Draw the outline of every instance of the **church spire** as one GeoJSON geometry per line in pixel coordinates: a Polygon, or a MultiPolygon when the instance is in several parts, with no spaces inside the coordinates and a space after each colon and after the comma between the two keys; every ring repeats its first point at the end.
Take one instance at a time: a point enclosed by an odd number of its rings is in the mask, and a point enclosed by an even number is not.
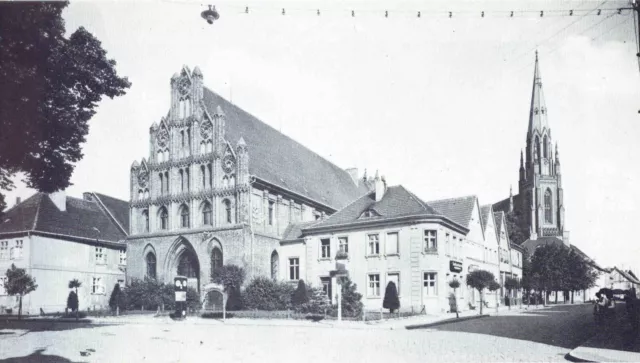
{"type": "Polygon", "coordinates": [[[533,84],[530,112],[528,133],[531,135],[536,131],[541,135],[544,129],[548,129],[546,106],[544,100],[542,86],[541,76],[539,68],[538,53],[536,50],[536,53],[533,84]]]}

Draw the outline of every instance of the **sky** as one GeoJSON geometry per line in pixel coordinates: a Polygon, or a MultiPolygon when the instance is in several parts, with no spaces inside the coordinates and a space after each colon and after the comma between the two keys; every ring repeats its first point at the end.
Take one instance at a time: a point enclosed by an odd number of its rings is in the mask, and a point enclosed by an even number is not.
{"type": "MultiPolygon", "coordinates": [[[[566,226],[571,234],[570,241],[603,265],[640,269],[640,246],[634,223],[639,220],[640,147],[637,142],[640,131],[640,72],[636,54],[633,17],[628,10],[614,16],[610,10],[628,6],[628,1],[378,1],[289,1],[215,2],[221,18],[211,26],[199,16],[207,5],[197,1],[74,1],[63,14],[69,34],[82,25],[95,35],[117,64],[118,73],[128,77],[133,84],[124,97],[103,100],[91,122],[83,160],[77,163],[67,195],[79,197],[89,190],[129,200],[129,165],[149,154],[149,127],[169,111],[170,77],[184,65],[201,68],[206,86],[342,168],[356,167],[372,175],[378,169],[390,185],[402,184],[425,201],[476,194],[482,204],[494,203],[509,196],[510,185],[517,194],[520,150],[525,147],[535,52],[539,52],[540,68],[553,142],[557,142],[562,165],[566,226]]],[[[35,192],[18,183],[18,188],[6,194],[10,208],[17,197],[26,198],[35,192]]]]}

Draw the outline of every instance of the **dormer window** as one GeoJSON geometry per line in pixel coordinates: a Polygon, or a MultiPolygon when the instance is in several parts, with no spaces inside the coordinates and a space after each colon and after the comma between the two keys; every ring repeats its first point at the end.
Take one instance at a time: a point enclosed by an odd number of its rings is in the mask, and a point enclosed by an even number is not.
{"type": "Polygon", "coordinates": [[[368,209],[362,213],[360,218],[368,218],[375,217],[379,216],[378,212],[377,214],[373,209],[368,209]]]}

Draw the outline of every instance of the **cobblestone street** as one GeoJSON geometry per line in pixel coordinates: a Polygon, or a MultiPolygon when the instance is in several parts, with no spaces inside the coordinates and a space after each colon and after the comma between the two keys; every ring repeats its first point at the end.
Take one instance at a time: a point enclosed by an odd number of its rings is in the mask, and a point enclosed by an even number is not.
{"type": "Polygon", "coordinates": [[[439,326],[432,329],[404,330],[330,328],[320,322],[316,327],[284,326],[210,325],[198,324],[188,321],[182,322],[83,327],[67,324],[58,331],[31,331],[20,329],[0,329],[0,354],[5,362],[129,362],[148,361],[153,362],[238,361],[287,362],[303,361],[308,362],[349,361],[378,362],[396,361],[407,362],[431,362],[450,361],[463,362],[516,361],[565,361],[565,354],[593,334],[591,305],[575,305],[518,313],[505,312],[498,316],[439,326]]]}

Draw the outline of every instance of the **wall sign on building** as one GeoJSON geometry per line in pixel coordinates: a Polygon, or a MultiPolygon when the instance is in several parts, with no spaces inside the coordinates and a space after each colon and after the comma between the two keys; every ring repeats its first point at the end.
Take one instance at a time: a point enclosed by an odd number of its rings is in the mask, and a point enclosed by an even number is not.
{"type": "Polygon", "coordinates": [[[450,263],[450,271],[453,272],[460,272],[463,270],[463,266],[461,262],[451,260],[450,263]]]}

